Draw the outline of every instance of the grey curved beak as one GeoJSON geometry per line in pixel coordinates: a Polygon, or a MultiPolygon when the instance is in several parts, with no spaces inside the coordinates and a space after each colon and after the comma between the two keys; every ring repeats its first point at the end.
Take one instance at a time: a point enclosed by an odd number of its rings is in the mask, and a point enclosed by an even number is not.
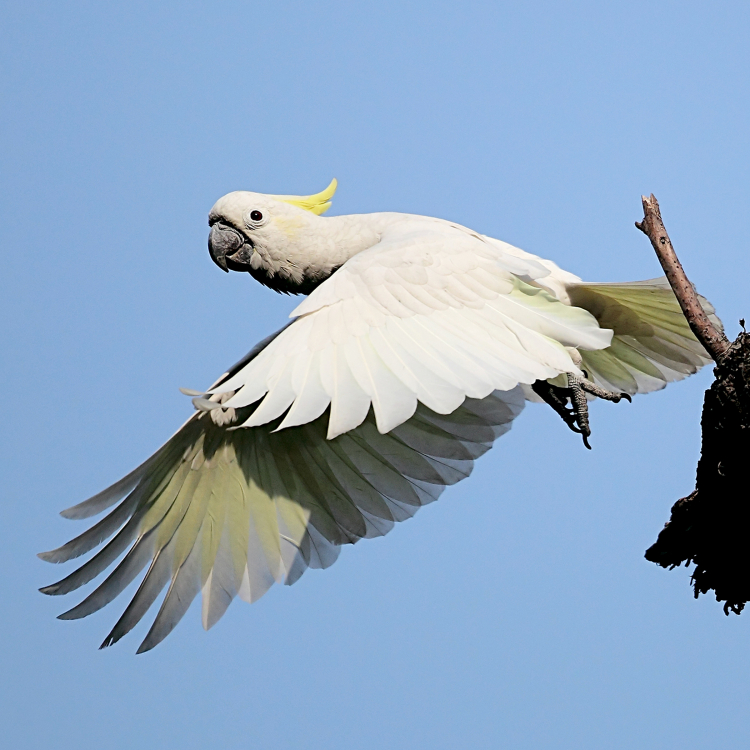
{"type": "Polygon", "coordinates": [[[211,228],[208,240],[208,245],[209,253],[213,261],[223,270],[228,273],[229,269],[227,262],[227,257],[232,260],[231,256],[241,250],[246,241],[236,230],[221,223],[216,223],[211,228]]]}

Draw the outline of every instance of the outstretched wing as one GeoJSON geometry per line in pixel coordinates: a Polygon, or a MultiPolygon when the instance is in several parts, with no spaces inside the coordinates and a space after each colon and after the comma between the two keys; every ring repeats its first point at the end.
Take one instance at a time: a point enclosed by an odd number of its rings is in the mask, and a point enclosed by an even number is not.
{"type": "MultiPolygon", "coordinates": [[[[101,646],[111,646],[138,623],[166,586],[167,592],[139,652],[151,649],[170,633],[201,590],[203,627],[210,628],[223,614],[236,594],[251,603],[261,597],[275,581],[294,583],[308,567],[326,568],[338,557],[340,545],[387,533],[396,522],[407,518],[471,472],[474,460],[490,448],[495,438],[507,431],[525,403],[520,387],[478,400],[468,399],[448,417],[420,405],[411,419],[384,436],[377,430],[372,411],[358,427],[332,440],[326,439],[327,414],[301,426],[274,433],[280,420],[254,428],[230,429],[223,423],[232,413],[219,407],[196,413],[163,447],[127,477],[92,498],[62,513],[69,518],[86,518],[119,504],[90,529],[58,549],[39,556],[51,562],[64,562],[101,547],[91,558],[71,574],[41,591],[55,595],[72,592],[95,578],[120,559],[105,580],[79,604],[59,617],[63,619],[79,619],[107,605],[147,568],[137,592],[101,646]]],[[[256,407],[244,407],[235,416],[245,422],[256,407]]]]}
{"type": "Polygon", "coordinates": [[[316,419],[330,407],[328,437],[340,435],[362,423],[372,406],[379,432],[386,433],[410,418],[420,402],[437,413],[450,414],[468,397],[480,399],[497,390],[507,390],[566,372],[579,372],[565,347],[600,349],[609,345],[612,333],[601,328],[590,312],[562,303],[546,291],[527,283],[550,272],[530,257],[521,258],[503,251],[503,245],[444,222],[401,222],[384,233],[379,244],[353,257],[293,311],[299,317],[253,360],[211,393],[236,392],[226,405],[239,408],[261,401],[244,425],[259,426],[286,414],[279,428],[298,426],[316,419]]]}
{"type": "MultiPolygon", "coordinates": [[[[621,283],[589,283],[571,284],[566,288],[572,304],[588,310],[598,321],[600,326],[615,331],[610,347],[596,351],[582,351],[583,367],[595,381],[606,388],[631,394],[649,392],[663,388],[667,383],[685,378],[713,360],[692,333],[666,277],[637,282],[621,283]]],[[[709,301],[699,295],[702,306],[716,327],[723,331],[722,325],[709,301]]]]}

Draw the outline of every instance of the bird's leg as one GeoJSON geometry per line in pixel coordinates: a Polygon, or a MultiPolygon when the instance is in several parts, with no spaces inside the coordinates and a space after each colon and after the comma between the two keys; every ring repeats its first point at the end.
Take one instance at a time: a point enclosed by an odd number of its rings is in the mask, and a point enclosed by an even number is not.
{"type": "Polygon", "coordinates": [[[612,392],[598,386],[586,377],[582,378],[572,373],[566,373],[568,385],[568,390],[575,422],[579,428],[583,438],[584,445],[589,449],[591,448],[587,440],[591,433],[588,415],[587,393],[599,398],[617,403],[623,398],[631,402],[631,397],[626,393],[612,392]]]}
{"type": "Polygon", "coordinates": [[[567,373],[568,388],[567,388],[571,402],[573,415],[576,423],[580,430],[585,447],[590,450],[591,446],[588,442],[588,438],[591,433],[588,415],[588,405],[586,397],[586,393],[582,385],[582,380],[571,373],[567,373]]]}
{"type": "Polygon", "coordinates": [[[609,391],[600,387],[585,377],[582,378],[572,373],[566,373],[567,381],[567,387],[556,386],[544,381],[537,381],[531,386],[533,391],[538,395],[557,412],[571,430],[581,434],[585,446],[590,449],[588,438],[591,432],[588,414],[587,393],[599,398],[617,403],[622,399],[632,401],[628,394],[609,391]],[[570,399],[571,407],[567,406],[570,399]]]}

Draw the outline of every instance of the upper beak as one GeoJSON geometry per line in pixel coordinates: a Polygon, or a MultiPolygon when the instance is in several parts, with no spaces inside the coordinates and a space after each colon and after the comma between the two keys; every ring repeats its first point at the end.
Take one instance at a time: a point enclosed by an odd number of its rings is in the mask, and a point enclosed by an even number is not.
{"type": "Polygon", "coordinates": [[[222,223],[215,223],[211,228],[208,240],[208,245],[209,253],[214,262],[225,272],[229,272],[227,257],[232,260],[231,256],[239,251],[247,241],[234,229],[222,223]]]}

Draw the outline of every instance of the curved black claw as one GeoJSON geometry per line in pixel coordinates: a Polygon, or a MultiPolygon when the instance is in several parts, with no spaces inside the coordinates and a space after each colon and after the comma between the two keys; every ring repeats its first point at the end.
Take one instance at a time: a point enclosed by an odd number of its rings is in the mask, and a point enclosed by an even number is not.
{"type": "Polygon", "coordinates": [[[622,392],[615,392],[604,389],[588,379],[587,373],[583,373],[587,376],[583,378],[572,373],[567,374],[568,388],[552,385],[545,381],[537,381],[531,386],[533,391],[554,409],[563,420],[571,431],[581,434],[586,448],[591,449],[588,439],[591,433],[588,413],[587,394],[615,403],[623,399],[632,403],[632,399],[629,394],[622,392]],[[572,407],[567,407],[569,401],[572,407]]]}

